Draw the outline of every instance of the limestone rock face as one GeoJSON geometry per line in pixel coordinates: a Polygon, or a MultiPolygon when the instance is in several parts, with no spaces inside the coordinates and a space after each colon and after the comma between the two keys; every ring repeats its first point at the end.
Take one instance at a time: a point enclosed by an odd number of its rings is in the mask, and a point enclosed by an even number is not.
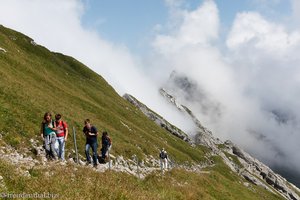
{"type": "Polygon", "coordinates": [[[188,136],[188,135],[183,132],[183,131],[169,123],[169,122],[162,117],[156,113],[154,112],[145,105],[136,99],[132,96],[128,94],[124,94],[126,95],[123,95],[123,98],[129,102],[143,112],[149,119],[153,121],[158,125],[165,129],[169,132],[177,137],[178,137],[187,142],[191,142],[191,140],[188,136]]]}

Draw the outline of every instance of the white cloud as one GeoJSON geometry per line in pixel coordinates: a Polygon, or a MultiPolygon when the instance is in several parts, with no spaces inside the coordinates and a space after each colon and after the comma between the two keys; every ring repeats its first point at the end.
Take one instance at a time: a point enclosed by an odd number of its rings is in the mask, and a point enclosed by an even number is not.
{"type": "Polygon", "coordinates": [[[288,33],[284,26],[277,24],[269,22],[263,18],[260,14],[253,12],[249,12],[247,13],[242,13],[238,14],[236,18],[232,29],[229,35],[227,42],[227,46],[231,49],[238,51],[239,48],[244,48],[241,46],[252,46],[259,50],[267,52],[278,55],[284,55],[293,49],[299,44],[300,40],[300,32],[296,31],[291,33],[288,33]]]}
{"type": "Polygon", "coordinates": [[[300,61],[298,54],[300,47],[300,30],[288,30],[285,24],[281,24],[267,20],[260,14],[256,12],[244,12],[237,15],[226,41],[227,48],[225,51],[218,46],[219,19],[217,5],[212,1],[205,1],[202,5],[193,11],[181,10],[182,20],[176,20],[177,24],[168,34],[157,35],[153,43],[154,49],[162,58],[165,64],[170,68],[186,74],[192,79],[197,82],[202,92],[205,96],[197,102],[190,102],[185,99],[180,91],[174,89],[178,98],[192,108],[203,123],[215,132],[213,133],[223,139],[231,139],[269,164],[285,166],[291,165],[295,168],[300,165],[299,155],[294,153],[300,150],[298,143],[300,137],[297,131],[300,127],[300,106],[298,102],[300,98],[299,89],[300,73],[299,69],[300,61]],[[203,112],[203,106],[216,106],[216,109],[207,109],[203,112]]]}
{"type": "Polygon", "coordinates": [[[247,96],[254,97],[257,99],[259,111],[256,116],[262,116],[260,123],[255,123],[255,129],[265,135],[267,139],[261,141],[261,145],[252,150],[271,163],[281,162],[281,166],[286,162],[295,166],[299,166],[299,156],[293,153],[299,149],[297,142],[300,138],[298,133],[300,122],[300,117],[299,113],[300,105],[297,101],[300,97],[298,92],[299,88],[299,70],[300,60],[297,52],[300,50],[300,37],[299,30],[288,31],[284,25],[268,21],[263,17],[257,13],[242,13],[237,16],[227,42],[228,47],[230,51],[230,59],[235,69],[239,81],[243,83],[244,91],[247,91],[247,96]],[[279,152],[283,155],[280,159],[275,159],[279,152]],[[265,151],[268,147],[270,152],[265,151]]]}
{"type": "Polygon", "coordinates": [[[174,32],[170,35],[158,35],[155,40],[153,44],[158,51],[162,53],[171,53],[176,51],[179,49],[184,48],[184,46],[201,44],[204,45],[213,40],[217,38],[219,29],[219,25],[218,10],[216,4],[212,1],[205,1],[203,5],[194,11],[189,12],[187,11],[181,11],[175,10],[174,12],[182,13],[182,20],[176,22],[181,23],[180,27],[176,26],[174,32]]]}
{"type": "Polygon", "coordinates": [[[290,0],[292,1],[292,5],[293,17],[296,25],[299,25],[300,23],[300,0],[290,0]]]}
{"type": "Polygon", "coordinates": [[[299,88],[299,70],[300,60],[297,52],[300,50],[300,34],[299,30],[295,30],[289,31],[287,25],[269,21],[259,14],[254,12],[239,13],[235,20],[232,28],[227,40],[227,45],[229,49],[227,55],[235,72],[237,83],[242,84],[245,98],[254,98],[256,101],[255,110],[247,110],[247,115],[250,113],[254,114],[246,124],[245,128],[251,128],[250,135],[258,140],[256,143],[247,145],[250,150],[267,162],[273,165],[290,166],[299,166],[299,155],[293,154],[300,149],[296,141],[300,141],[300,136],[298,132],[300,125],[300,117],[299,113],[300,107],[298,100],[300,97],[298,92],[299,88]]]}

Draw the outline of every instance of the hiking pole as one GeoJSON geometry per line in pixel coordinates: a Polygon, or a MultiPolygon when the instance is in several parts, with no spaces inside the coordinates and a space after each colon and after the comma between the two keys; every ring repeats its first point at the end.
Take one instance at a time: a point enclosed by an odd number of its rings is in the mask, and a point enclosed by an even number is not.
{"type": "Polygon", "coordinates": [[[161,158],[160,161],[161,174],[163,177],[163,163],[161,162],[163,162],[161,158]]]}
{"type": "Polygon", "coordinates": [[[137,171],[139,179],[140,179],[140,175],[139,166],[139,162],[138,157],[136,157],[137,165],[137,171]]]}
{"type": "Polygon", "coordinates": [[[138,178],[140,178],[139,165],[137,156],[135,154],[132,156],[133,160],[134,161],[135,161],[137,165],[137,170],[138,178]]]}
{"type": "Polygon", "coordinates": [[[76,156],[76,163],[79,164],[78,150],[77,149],[76,134],[75,128],[73,125],[73,134],[74,144],[76,156]]]}

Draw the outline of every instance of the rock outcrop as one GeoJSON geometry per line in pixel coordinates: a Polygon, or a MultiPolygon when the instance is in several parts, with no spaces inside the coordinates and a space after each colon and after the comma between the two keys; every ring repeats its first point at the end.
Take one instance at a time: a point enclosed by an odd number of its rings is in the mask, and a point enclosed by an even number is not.
{"type": "Polygon", "coordinates": [[[165,129],[169,132],[187,142],[191,142],[191,140],[188,136],[187,134],[186,134],[181,130],[170,123],[158,114],[153,111],[150,109],[145,105],[132,96],[128,94],[126,94],[122,96],[125,99],[133,105],[142,111],[149,119],[153,121],[158,125],[165,129]]]}
{"type": "Polygon", "coordinates": [[[300,199],[300,198],[295,191],[295,190],[286,179],[281,176],[273,171],[267,166],[258,160],[254,158],[249,154],[231,142],[227,140],[224,144],[225,148],[223,150],[233,155],[237,156],[237,157],[242,165],[243,166],[237,169],[239,170],[243,170],[242,176],[243,176],[248,180],[253,183],[257,185],[261,185],[262,186],[261,184],[257,184],[257,180],[262,183],[264,183],[263,188],[265,184],[266,185],[270,186],[287,199],[297,200],[300,199]]]}
{"type": "Polygon", "coordinates": [[[0,52],[6,53],[7,51],[3,48],[0,47],[0,52]]]}

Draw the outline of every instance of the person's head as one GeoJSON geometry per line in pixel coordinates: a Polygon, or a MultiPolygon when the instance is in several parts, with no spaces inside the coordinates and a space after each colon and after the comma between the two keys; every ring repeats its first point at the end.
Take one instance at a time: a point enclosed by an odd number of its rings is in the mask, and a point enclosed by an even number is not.
{"type": "Polygon", "coordinates": [[[105,130],[102,134],[103,136],[107,136],[108,134],[107,130],[106,132],[105,130]]]}
{"type": "Polygon", "coordinates": [[[84,122],[85,126],[89,129],[91,128],[91,124],[89,119],[86,119],[84,122]]]}
{"type": "Polygon", "coordinates": [[[50,112],[46,112],[44,115],[44,121],[46,122],[50,122],[52,118],[52,116],[50,112]]]}
{"type": "Polygon", "coordinates": [[[62,117],[61,114],[56,114],[55,117],[56,121],[60,121],[61,117],[62,117]]]}

